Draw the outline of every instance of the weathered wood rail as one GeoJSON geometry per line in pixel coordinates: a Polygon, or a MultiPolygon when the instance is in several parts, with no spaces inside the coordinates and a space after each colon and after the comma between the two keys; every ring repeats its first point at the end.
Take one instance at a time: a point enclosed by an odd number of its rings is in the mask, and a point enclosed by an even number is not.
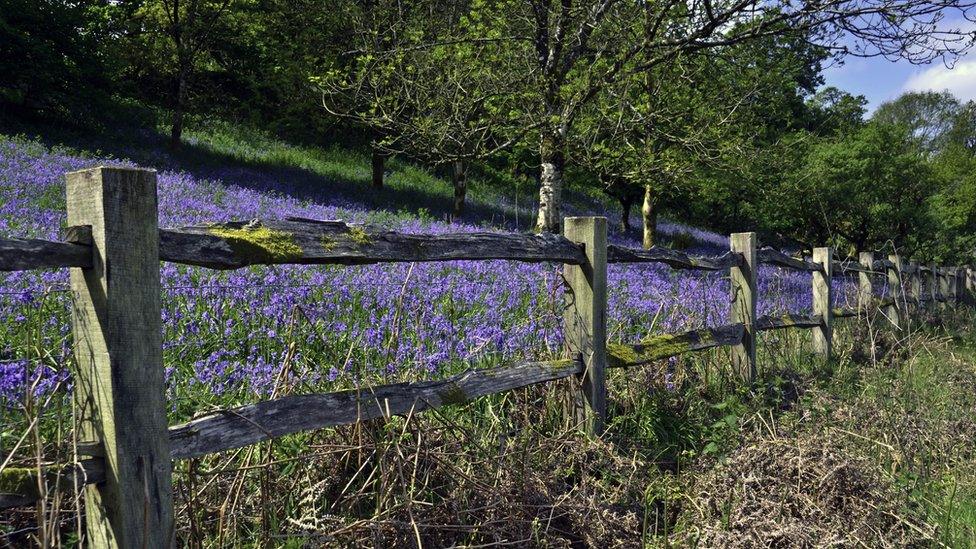
{"type": "MultiPolygon", "coordinates": [[[[757,333],[770,330],[807,329],[813,333],[813,351],[830,359],[834,319],[857,317],[870,321],[869,310],[883,309],[898,330],[907,326],[906,309],[972,300],[976,277],[973,269],[911,265],[894,255],[876,260],[871,252],[861,253],[857,261],[835,259],[830,248],[816,248],[812,259],[798,258],[771,248],[758,248],[755,233],[732,234],[730,252],[712,256],[698,256],[663,248],[638,250],[607,243],[605,218],[566,218],[564,235],[538,235],[491,232],[407,234],[340,222],[295,218],[233,222],[178,228],[157,228],[155,172],[120,168],[98,168],[67,174],[69,226],[61,242],[30,239],[0,239],[0,271],[71,268],[72,290],[78,295],[72,311],[77,363],[75,396],[82,417],[78,453],[83,459],[58,473],[85,488],[87,534],[94,544],[105,547],[168,546],[173,534],[170,462],[233,449],[290,434],[468,402],[479,397],[561,379],[571,379],[574,420],[594,435],[600,435],[607,419],[605,370],[647,364],[691,352],[730,346],[734,371],[749,383],[756,374],[757,333]],[[566,359],[544,362],[528,362],[486,369],[472,369],[443,380],[385,385],[331,393],[290,396],[211,413],[167,428],[162,387],[158,261],[164,261],[216,269],[236,269],[254,265],[295,264],[359,265],[386,262],[462,261],[505,260],[564,264],[566,359]],[[613,263],[658,263],[672,268],[729,273],[731,324],[651,337],[634,344],[606,342],[607,265],[613,263]],[[813,313],[757,316],[756,270],[760,263],[812,273],[813,313]],[[831,278],[858,274],[860,303],[854,308],[834,307],[831,278]],[[888,277],[888,296],[875,299],[872,286],[878,277],[888,277]],[[122,265],[108,273],[107,264],[122,265]]],[[[40,495],[26,485],[0,495],[0,508],[32,504],[40,495]]],[[[37,473],[15,471],[30,484],[37,486],[37,473]]]]}

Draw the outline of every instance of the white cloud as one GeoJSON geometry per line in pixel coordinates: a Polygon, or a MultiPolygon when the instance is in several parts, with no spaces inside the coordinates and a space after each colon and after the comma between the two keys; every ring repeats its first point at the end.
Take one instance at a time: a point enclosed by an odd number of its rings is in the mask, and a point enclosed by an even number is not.
{"type": "Polygon", "coordinates": [[[956,63],[951,69],[941,65],[929,68],[910,77],[903,86],[903,91],[921,91],[928,90],[939,91],[948,90],[959,99],[964,101],[971,100],[976,100],[976,60],[963,60],[956,63]]]}

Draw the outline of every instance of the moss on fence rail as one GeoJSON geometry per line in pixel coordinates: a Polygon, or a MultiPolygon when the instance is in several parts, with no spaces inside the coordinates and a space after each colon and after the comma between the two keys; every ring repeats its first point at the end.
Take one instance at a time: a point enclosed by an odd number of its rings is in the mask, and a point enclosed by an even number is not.
{"type": "Polygon", "coordinates": [[[211,235],[225,239],[229,243],[235,254],[254,263],[278,263],[301,259],[304,253],[303,249],[295,242],[294,234],[257,225],[248,225],[238,228],[223,226],[216,226],[209,229],[211,235]]]}

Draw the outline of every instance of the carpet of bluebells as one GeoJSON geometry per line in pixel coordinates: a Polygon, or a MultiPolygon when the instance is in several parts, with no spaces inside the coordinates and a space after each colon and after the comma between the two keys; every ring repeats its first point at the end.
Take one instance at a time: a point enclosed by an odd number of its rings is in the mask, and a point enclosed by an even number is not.
{"type": "MultiPolygon", "coordinates": [[[[170,264],[162,264],[164,343],[167,385],[174,412],[181,416],[215,396],[233,403],[267,397],[284,382],[293,390],[332,390],[381,381],[429,379],[454,373],[465,367],[494,365],[514,360],[554,356],[560,351],[560,286],[559,265],[490,261],[362,266],[274,266],[222,272],[170,264]]],[[[161,227],[241,219],[295,216],[377,224],[403,231],[437,233],[486,229],[386,213],[369,212],[347,199],[331,198],[329,189],[294,189],[272,171],[247,166],[193,172],[161,171],[158,176],[161,227]]],[[[0,274],[0,407],[18,405],[53,388],[70,389],[70,337],[66,270],[0,274]]],[[[672,270],[658,265],[610,266],[609,331],[612,340],[635,341],[649,334],[672,332],[725,323],[728,316],[728,281],[724,275],[672,270]]],[[[0,136],[0,237],[56,238],[65,221],[63,173],[101,164],[135,165],[123,159],[88,157],[26,140],[0,136]]],[[[760,272],[760,314],[810,311],[810,275],[764,267],[760,272]]],[[[661,223],[665,243],[682,241],[690,253],[719,253],[728,249],[727,237],[671,223],[661,223]]],[[[613,234],[613,242],[638,247],[636,239],[613,234]]]]}

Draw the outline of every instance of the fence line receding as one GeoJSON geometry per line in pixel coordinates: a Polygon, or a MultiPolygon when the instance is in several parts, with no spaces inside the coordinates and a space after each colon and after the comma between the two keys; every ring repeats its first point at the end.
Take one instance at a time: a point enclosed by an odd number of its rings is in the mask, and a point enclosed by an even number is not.
{"type": "MultiPolygon", "coordinates": [[[[910,265],[897,255],[875,260],[872,252],[862,252],[856,260],[836,260],[830,248],[815,248],[812,259],[798,258],[771,248],[759,248],[755,232],[732,234],[730,251],[717,255],[693,255],[665,248],[634,249],[608,244],[605,217],[566,218],[563,235],[478,232],[407,234],[340,222],[293,218],[220,223],[182,228],[157,228],[156,177],[152,170],[101,167],[67,174],[68,227],[61,242],[33,239],[0,239],[0,271],[71,268],[71,288],[77,295],[71,310],[76,362],[75,396],[80,416],[79,462],[64,470],[84,485],[88,539],[104,547],[166,546],[174,536],[171,461],[234,449],[284,435],[467,402],[479,397],[566,378],[575,378],[570,397],[572,418],[591,435],[600,436],[607,422],[606,369],[636,366],[695,351],[731,346],[734,371],[748,384],[756,377],[757,332],[794,328],[813,330],[813,352],[830,359],[834,319],[862,316],[870,309],[881,308],[897,329],[906,327],[906,310],[969,298],[976,284],[973,268],[910,265]],[[360,264],[459,260],[504,260],[563,263],[565,359],[545,362],[525,362],[484,369],[471,369],[443,380],[393,384],[329,393],[282,397],[209,414],[167,428],[163,390],[159,260],[223,270],[274,264],[360,264]],[[611,263],[658,263],[672,268],[729,273],[731,324],[656,336],[631,344],[606,342],[607,265],[611,263]],[[757,315],[757,269],[760,263],[812,273],[813,314],[757,315]],[[858,307],[833,307],[833,278],[858,274],[858,307]],[[874,297],[875,277],[888,277],[888,296],[874,297]]],[[[31,474],[19,493],[0,494],[0,507],[29,505],[38,499],[31,474]]]]}

